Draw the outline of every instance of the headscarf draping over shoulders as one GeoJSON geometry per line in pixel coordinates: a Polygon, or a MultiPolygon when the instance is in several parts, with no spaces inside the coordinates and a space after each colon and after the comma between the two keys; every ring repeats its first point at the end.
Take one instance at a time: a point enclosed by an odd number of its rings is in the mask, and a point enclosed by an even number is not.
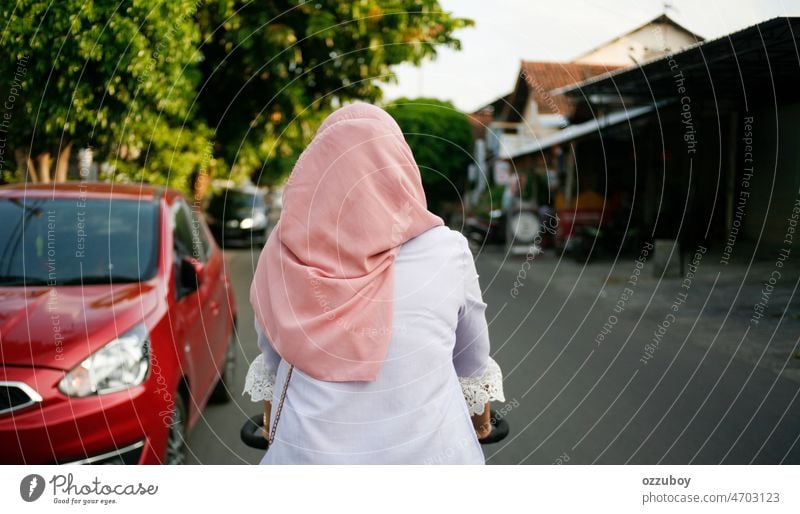
{"type": "Polygon", "coordinates": [[[310,144],[299,158],[284,189],[282,214],[259,257],[249,296],[258,322],[282,358],[310,376],[325,381],[371,381],[376,379],[387,352],[392,333],[394,282],[394,259],[402,244],[433,227],[444,224],[441,219],[428,211],[419,170],[400,128],[390,115],[378,107],[357,102],[339,109],[324,121],[310,144]]]}

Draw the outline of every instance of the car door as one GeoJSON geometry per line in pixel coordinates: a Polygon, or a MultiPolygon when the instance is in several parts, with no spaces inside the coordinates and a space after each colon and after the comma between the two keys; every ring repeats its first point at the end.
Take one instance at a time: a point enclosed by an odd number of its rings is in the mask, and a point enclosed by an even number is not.
{"type": "Polygon", "coordinates": [[[185,338],[184,347],[186,370],[190,377],[190,386],[194,402],[201,407],[206,401],[210,387],[214,384],[217,372],[215,363],[214,348],[215,335],[209,331],[209,326],[214,326],[215,306],[212,301],[212,277],[205,276],[207,256],[198,249],[196,238],[193,234],[194,226],[191,211],[185,201],[179,200],[173,204],[172,214],[173,218],[174,261],[176,282],[175,287],[177,297],[176,302],[177,318],[185,338]],[[202,275],[196,288],[186,288],[181,283],[181,261],[186,258],[197,260],[203,266],[202,275]]]}
{"type": "Polygon", "coordinates": [[[231,307],[228,303],[228,294],[224,258],[221,251],[210,242],[208,229],[198,211],[191,210],[193,227],[194,249],[195,258],[205,259],[204,278],[204,284],[207,288],[207,299],[209,316],[204,319],[209,350],[211,351],[214,369],[221,371],[225,361],[227,348],[231,341],[232,329],[231,307]]]}

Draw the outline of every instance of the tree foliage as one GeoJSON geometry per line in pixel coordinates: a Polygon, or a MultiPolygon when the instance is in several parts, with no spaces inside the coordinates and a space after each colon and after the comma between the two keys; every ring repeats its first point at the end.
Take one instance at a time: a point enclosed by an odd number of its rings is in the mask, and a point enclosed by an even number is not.
{"type": "Polygon", "coordinates": [[[420,169],[429,205],[432,210],[442,213],[449,205],[460,201],[460,196],[464,191],[467,169],[472,159],[471,155],[473,142],[471,125],[466,115],[454,107],[452,103],[429,98],[408,99],[403,97],[387,105],[386,109],[395,119],[403,131],[420,169]]]}
{"type": "Polygon", "coordinates": [[[439,46],[460,47],[453,35],[454,30],[472,24],[469,20],[454,18],[443,11],[436,0],[363,0],[352,2],[321,0],[310,2],[293,0],[249,2],[227,0],[206,5],[198,16],[204,36],[202,69],[205,81],[199,96],[202,115],[209,126],[214,127],[225,158],[237,168],[252,172],[261,182],[273,182],[287,175],[300,152],[330,109],[347,100],[377,101],[382,97],[379,81],[393,81],[392,65],[406,62],[417,63],[435,55],[439,46]]]}
{"type": "Polygon", "coordinates": [[[376,101],[381,98],[380,81],[393,81],[392,65],[406,62],[417,63],[436,54],[437,46],[459,47],[452,31],[472,23],[443,13],[436,0],[359,0],[354,2],[283,0],[128,0],[116,3],[87,0],[18,0],[0,5],[4,23],[0,39],[0,99],[14,98],[10,108],[0,106],[0,123],[7,122],[7,136],[0,146],[0,163],[5,171],[17,160],[17,178],[37,181],[64,180],[72,148],[93,147],[96,159],[104,163],[105,178],[160,183],[186,189],[191,176],[201,168],[224,172],[230,163],[236,176],[251,174],[264,183],[283,179],[323,118],[337,105],[353,99],[376,101]]]}
{"type": "Polygon", "coordinates": [[[199,79],[197,44],[201,33],[194,18],[196,7],[192,0],[138,0],[131,2],[95,2],[84,0],[20,0],[4,3],[0,10],[7,23],[0,37],[7,55],[0,61],[0,77],[13,78],[21,62],[26,64],[26,73],[13,82],[0,85],[4,98],[14,90],[17,94],[10,117],[9,144],[23,160],[20,166],[30,165],[31,180],[65,179],[59,175],[59,164],[65,166],[72,146],[91,146],[113,166],[109,174],[114,179],[118,170],[121,177],[185,186],[185,178],[193,172],[211,133],[192,116],[191,106],[199,79]],[[48,163],[57,160],[55,175],[51,173],[48,163]]]}

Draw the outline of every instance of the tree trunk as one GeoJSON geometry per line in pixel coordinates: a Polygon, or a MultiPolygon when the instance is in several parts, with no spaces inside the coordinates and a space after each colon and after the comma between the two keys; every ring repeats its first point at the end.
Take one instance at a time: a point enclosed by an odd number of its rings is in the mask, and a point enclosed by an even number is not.
{"type": "Polygon", "coordinates": [[[52,158],[50,152],[44,152],[36,156],[37,173],[39,178],[42,183],[51,183],[51,176],[50,172],[52,163],[52,158]]]}
{"type": "Polygon", "coordinates": [[[66,182],[70,157],[71,155],[72,143],[70,142],[61,146],[55,170],[55,182],[66,182]]]}
{"type": "Polygon", "coordinates": [[[35,168],[34,163],[29,154],[29,149],[17,148],[15,151],[15,155],[18,168],[22,171],[25,182],[38,183],[39,179],[35,168]]]}
{"type": "Polygon", "coordinates": [[[201,204],[207,193],[211,183],[211,179],[215,173],[216,169],[215,161],[211,160],[208,164],[207,169],[204,167],[192,174],[192,185],[193,203],[197,205],[201,204]]]}

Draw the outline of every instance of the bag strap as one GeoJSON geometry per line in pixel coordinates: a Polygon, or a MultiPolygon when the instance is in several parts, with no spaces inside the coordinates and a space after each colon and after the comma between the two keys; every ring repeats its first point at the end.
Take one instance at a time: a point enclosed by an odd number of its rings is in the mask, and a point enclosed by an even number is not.
{"type": "Polygon", "coordinates": [[[294,365],[289,365],[289,367],[277,408],[274,419],[269,436],[268,442],[270,447],[272,445],[283,406],[287,391],[290,380],[294,369],[294,365]]]}

